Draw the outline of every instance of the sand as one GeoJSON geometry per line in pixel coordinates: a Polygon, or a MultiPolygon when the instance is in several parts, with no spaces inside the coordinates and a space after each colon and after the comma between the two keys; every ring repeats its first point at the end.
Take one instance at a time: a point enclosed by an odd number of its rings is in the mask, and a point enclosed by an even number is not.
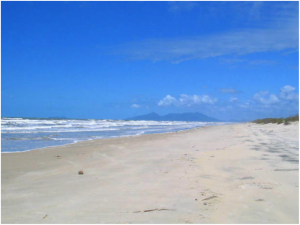
{"type": "Polygon", "coordinates": [[[199,128],[191,130],[164,134],[154,134],[131,137],[88,141],[57,147],[52,147],[20,153],[2,153],[2,213],[2,223],[201,223],[299,223],[299,166],[298,162],[299,140],[298,122],[287,126],[274,124],[262,125],[245,123],[239,124],[199,128]],[[82,169],[83,175],[77,174],[82,169]]]}

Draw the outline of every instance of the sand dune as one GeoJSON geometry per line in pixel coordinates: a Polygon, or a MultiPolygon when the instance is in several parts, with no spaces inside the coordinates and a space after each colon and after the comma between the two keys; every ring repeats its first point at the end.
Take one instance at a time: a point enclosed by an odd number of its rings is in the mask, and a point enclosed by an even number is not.
{"type": "Polygon", "coordinates": [[[299,133],[298,122],[288,126],[280,125],[259,125],[246,123],[241,124],[207,127],[167,134],[154,134],[132,137],[89,141],[58,147],[52,147],[20,153],[2,153],[2,223],[299,223],[299,217],[299,146],[299,133]],[[82,175],[77,174],[81,169],[85,173],[82,175]]]}

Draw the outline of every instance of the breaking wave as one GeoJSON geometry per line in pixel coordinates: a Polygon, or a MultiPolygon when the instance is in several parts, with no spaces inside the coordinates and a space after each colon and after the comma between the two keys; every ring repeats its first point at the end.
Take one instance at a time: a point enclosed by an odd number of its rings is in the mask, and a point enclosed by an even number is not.
{"type": "Polygon", "coordinates": [[[1,122],[2,148],[2,152],[17,152],[46,147],[50,146],[63,145],[73,143],[80,141],[106,138],[110,138],[132,136],[150,133],[162,133],[188,129],[197,127],[223,124],[225,123],[211,122],[192,122],[170,121],[136,121],[114,120],[103,120],[89,119],[85,120],[77,119],[39,119],[17,118],[2,118],[1,122]]]}

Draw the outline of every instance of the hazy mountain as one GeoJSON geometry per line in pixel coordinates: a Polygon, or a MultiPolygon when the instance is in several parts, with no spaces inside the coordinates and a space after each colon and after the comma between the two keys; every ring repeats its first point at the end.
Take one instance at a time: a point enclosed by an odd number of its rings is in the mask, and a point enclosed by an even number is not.
{"type": "Polygon", "coordinates": [[[201,113],[176,113],[168,114],[164,116],[161,116],[153,112],[152,113],[144,115],[137,116],[135,117],[125,119],[128,120],[145,120],[164,121],[192,121],[211,122],[217,122],[220,121],[214,118],[210,117],[209,117],[201,113]]]}
{"type": "Polygon", "coordinates": [[[161,116],[160,116],[157,114],[153,112],[152,113],[144,115],[137,116],[135,117],[125,119],[127,120],[148,120],[161,121],[161,116]]]}

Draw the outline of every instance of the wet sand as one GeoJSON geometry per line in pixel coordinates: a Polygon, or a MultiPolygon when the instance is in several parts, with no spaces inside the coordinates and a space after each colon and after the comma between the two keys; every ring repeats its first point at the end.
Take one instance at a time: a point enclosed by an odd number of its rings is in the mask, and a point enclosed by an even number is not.
{"type": "Polygon", "coordinates": [[[298,123],[287,125],[259,125],[246,123],[239,124],[200,128],[175,133],[142,135],[143,136],[88,141],[62,146],[20,153],[2,153],[2,223],[299,223],[299,132],[298,123]],[[77,174],[82,169],[83,175],[77,174]]]}

